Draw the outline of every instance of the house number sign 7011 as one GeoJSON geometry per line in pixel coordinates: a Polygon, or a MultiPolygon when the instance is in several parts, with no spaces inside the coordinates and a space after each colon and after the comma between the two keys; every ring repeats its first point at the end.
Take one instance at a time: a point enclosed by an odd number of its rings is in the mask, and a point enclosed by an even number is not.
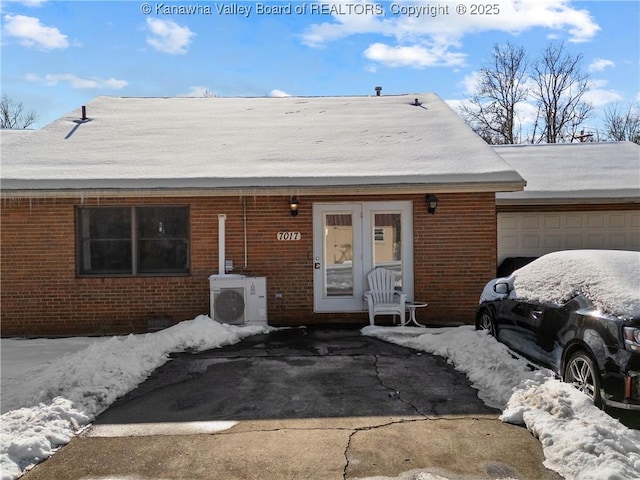
{"type": "Polygon", "coordinates": [[[297,241],[301,239],[301,233],[299,232],[278,232],[277,235],[277,240],[280,241],[297,241]]]}

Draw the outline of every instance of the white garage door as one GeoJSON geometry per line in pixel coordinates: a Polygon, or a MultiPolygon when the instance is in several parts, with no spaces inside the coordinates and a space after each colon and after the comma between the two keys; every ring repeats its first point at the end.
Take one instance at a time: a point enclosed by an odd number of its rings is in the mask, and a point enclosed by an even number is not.
{"type": "Polygon", "coordinates": [[[591,248],[596,249],[611,249],[640,250],[640,211],[604,211],[599,212],[537,213],[499,213],[497,217],[498,225],[498,264],[508,257],[526,256],[537,257],[556,250],[591,248]]]}

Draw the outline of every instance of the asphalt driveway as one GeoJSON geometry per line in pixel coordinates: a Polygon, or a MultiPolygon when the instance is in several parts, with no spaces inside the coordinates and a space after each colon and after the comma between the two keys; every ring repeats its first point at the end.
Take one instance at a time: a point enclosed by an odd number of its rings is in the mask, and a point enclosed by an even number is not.
{"type": "Polygon", "coordinates": [[[25,476],[26,480],[110,478],[145,479],[350,479],[378,476],[394,477],[422,469],[449,479],[485,478],[554,479],[561,478],[542,466],[543,456],[539,442],[525,429],[499,422],[499,412],[484,405],[464,375],[457,372],[443,359],[361,335],[359,329],[323,328],[296,328],[250,337],[235,345],[198,354],[180,354],[155,372],[149,379],[101,414],[89,429],[25,476]]]}

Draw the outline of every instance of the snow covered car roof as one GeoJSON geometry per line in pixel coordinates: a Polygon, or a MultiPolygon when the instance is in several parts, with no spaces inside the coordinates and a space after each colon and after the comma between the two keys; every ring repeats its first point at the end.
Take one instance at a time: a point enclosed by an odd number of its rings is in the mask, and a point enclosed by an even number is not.
{"type": "Polygon", "coordinates": [[[508,278],[492,280],[485,288],[481,301],[494,300],[501,297],[492,290],[496,282],[505,281],[512,287],[509,298],[524,300],[529,302],[562,304],[579,294],[590,300],[602,312],[625,319],[640,318],[640,252],[607,250],[569,250],[550,253],[515,271],[508,278]]]}

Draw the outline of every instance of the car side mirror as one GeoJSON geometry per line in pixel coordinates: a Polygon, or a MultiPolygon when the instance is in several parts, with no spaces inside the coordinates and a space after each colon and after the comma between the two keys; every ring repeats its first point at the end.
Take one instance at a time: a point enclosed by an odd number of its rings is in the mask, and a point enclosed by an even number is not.
{"type": "Polygon", "coordinates": [[[508,283],[497,283],[494,285],[494,289],[495,293],[500,294],[508,294],[510,291],[508,283]]]}

